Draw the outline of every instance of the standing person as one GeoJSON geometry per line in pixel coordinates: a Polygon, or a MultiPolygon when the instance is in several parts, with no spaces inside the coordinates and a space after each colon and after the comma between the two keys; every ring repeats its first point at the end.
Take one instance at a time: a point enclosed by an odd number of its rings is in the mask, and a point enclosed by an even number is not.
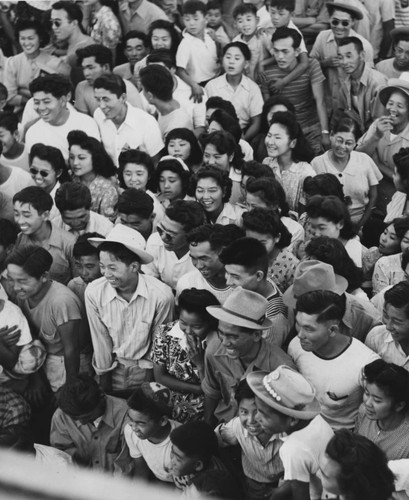
{"type": "Polygon", "coordinates": [[[140,233],[118,223],[105,238],[90,238],[90,242],[99,247],[102,277],[89,284],[85,292],[85,300],[94,350],[93,366],[100,377],[100,385],[105,391],[131,389],[140,385],[143,381],[152,379],[152,363],[149,358],[149,354],[153,339],[153,333],[162,323],[166,323],[173,319],[174,300],[170,288],[155,278],[140,273],[141,265],[152,262],[152,256],[145,252],[145,241],[140,233]]]}
{"type": "Polygon", "coordinates": [[[160,19],[167,20],[167,17],[163,10],[153,3],[146,0],[125,0],[120,2],[119,9],[119,18],[122,26],[123,34],[126,35],[129,31],[134,30],[142,31],[143,33],[147,33],[148,29],[152,22],[160,19]]]}
{"type": "Polygon", "coordinates": [[[364,5],[368,11],[369,17],[371,24],[371,30],[369,40],[374,49],[374,58],[378,60],[382,60],[386,58],[390,52],[392,41],[391,31],[395,28],[395,7],[393,2],[382,0],[377,0],[373,1],[367,0],[363,0],[364,5]]]}

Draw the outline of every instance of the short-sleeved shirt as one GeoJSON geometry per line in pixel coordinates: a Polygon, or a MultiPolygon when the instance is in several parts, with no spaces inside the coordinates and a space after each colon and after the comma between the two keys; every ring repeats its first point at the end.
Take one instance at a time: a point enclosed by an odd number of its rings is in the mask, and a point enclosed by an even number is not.
{"type": "Polygon", "coordinates": [[[95,111],[94,116],[99,128],[104,146],[117,166],[118,163],[118,156],[123,150],[132,149],[139,149],[146,152],[152,157],[158,154],[164,146],[157,121],[149,114],[128,104],[126,116],[124,121],[118,129],[113,122],[103,114],[100,108],[95,111]]]}
{"type": "Polygon", "coordinates": [[[386,59],[381,61],[376,64],[375,69],[380,72],[384,74],[388,79],[393,78],[400,78],[402,71],[399,70],[395,68],[394,63],[395,59],[394,57],[392,58],[386,59]]]}
{"type": "Polygon", "coordinates": [[[90,215],[89,221],[85,229],[79,231],[73,229],[62,221],[61,215],[56,216],[53,222],[56,226],[78,237],[78,236],[86,233],[95,232],[105,237],[109,233],[113,227],[113,223],[106,217],[102,215],[91,210],[90,215]]]}
{"type": "Polygon", "coordinates": [[[228,203],[225,203],[222,211],[219,215],[216,221],[217,224],[226,225],[231,224],[235,224],[241,227],[242,223],[242,214],[247,210],[239,205],[228,203]]]}
{"type": "Polygon", "coordinates": [[[205,126],[206,118],[206,103],[207,97],[205,93],[202,97],[202,101],[199,103],[195,102],[190,98],[192,91],[191,87],[185,83],[182,79],[175,75],[174,74],[174,79],[176,83],[176,87],[173,90],[173,98],[178,101],[183,109],[190,115],[193,122],[193,127],[196,128],[205,126]]]}
{"type": "Polygon", "coordinates": [[[150,24],[154,21],[161,19],[168,21],[167,16],[163,10],[155,4],[147,0],[143,0],[137,9],[133,12],[129,7],[128,2],[121,2],[119,9],[119,16],[123,29],[123,34],[126,35],[129,31],[134,30],[141,31],[147,34],[149,29],[150,24]]]}
{"type": "Polygon", "coordinates": [[[196,288],[197,289],[204,289],[210,291],[219,301],[222,306],[226,300],[234,290],[234,287],[228,285],[224,288],[220,289],[215,287],[205,279],[199,270],[195,269],[181,276],[178,281],[176,287],[176,298],[178,298],[181,292],[186,289],[196,288]]]}
{"type": "Polygon", "coordinates": [[[23,189],[30,186],[34,186],[35,184],[30,174],[21,168],[11,167],[10,175],[6,181],[0,184],[0,191],[11,198],[17,193],[23,189]]]}
{"type": "Polygon", "coordinates": [[[178,47],[176,55],[176,66],[185,69],[193,80],[198,83],[205,82],[218,75],[219,69],[216,44],[209,34],[205,32],[204,40],[193,36],[184,29],[183,38],[178,47]]]}
{"type": "Polygon", "coordinates": [[[395,16],[394,0],[363,0],[363,3],[368,11],[371,28],[370,33],[370,40],[371,44],[374,49],[374,55],[376,59],[378,56],[384,34],[383,27],[383,23],[394,20],[395,16]]]}
{"type": "Polygon", "coordinates": [[[257,84],[244,74],[240,83],[235,90],[227,81],[226,74],[210,81],[205,87],[208,97],[218,96],[232,103],[236,110],[242,130],[249,125],[251,118],[261,115],[263,105],[263,98],[260,90],[257,84]]]}
{"type": "MultiPolygon", "coordinates": [[[[325,81],[325,77],[318,62],[314,59],[310,59],[308,68],[295,80],[290,82],[281,90],[280,95],[288,99],[295,107],[297,120],[303,128],[319,122],[316,108],[316,104],[312,88],[313,85],[321,83],[325,81]]],[[[288,76],[290,71],[280,69],[275,63],[264,68],[265,79],[261,82],[260,86],[262,93],[272,95],[271,86],[278,80],[288,76]]]]}
{"type": "Polygon", "coordinates": [[[174,110],[166,115],[158,114],[158,123],[162,136],[164,141],[169,132],[176,128],[186,128],[193,131],[193,124],[192,117],[184,107],[181,104],[179,108],[174,110]]]}
{"type": "Polygon", "coordinates": [[[375,326],[369,333],[365,341],[367,346],[379,355],[382,359],[388,363],[393,363],[404,368],[409,371],[409,355],[405,353],[401,345],[393,339],[392,335],[387,329],[385,325],[375,326]]]}

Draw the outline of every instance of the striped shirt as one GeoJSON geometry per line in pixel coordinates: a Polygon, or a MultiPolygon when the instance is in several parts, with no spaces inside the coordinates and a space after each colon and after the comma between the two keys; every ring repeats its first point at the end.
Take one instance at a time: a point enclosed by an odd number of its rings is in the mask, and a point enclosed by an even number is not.
{"type": "Polygon", "coordinates": [[[288,311],[288,307],[283,303],[282,295],[277,286],[272,279],[268,278],[267,280],[273,288],[272,293],[266,298],[268,302],[266,317],[273,323],[270,329],[263,331],[263,337],[269,342],[276,345],[281,346],[284,342],[289,332],[288,311]]]}

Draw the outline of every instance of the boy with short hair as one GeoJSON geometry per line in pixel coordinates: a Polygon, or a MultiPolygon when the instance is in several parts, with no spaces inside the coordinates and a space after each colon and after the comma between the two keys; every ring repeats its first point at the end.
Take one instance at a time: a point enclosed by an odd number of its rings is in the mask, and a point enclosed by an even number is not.
{"type": "Polygon", "coordinates": [[[219,75],[218,50],[217,45],[206,30],[206,7],[204,3],[199,0],[188,0],[183,6],[183,21],[186,27],[183,33],[183,38],[178,48],[176,56],[177,69],[177,73],[180,78],[192,88],[192,96],[195,101],[201,101],[204,93],[203,86],[211,79],[219,75]]]}
{"type": "Polygon", "coordinates": [[[217,41],[223,47],[228,44],[231,40],[229,33],[229,28],[227,24],[223,21],[222,16],[222,8],[220,2],[217,0],[212,0],[207,3],[206,8],[206,19],[207,27],[213,30],[217,41]]]}
{"type": "Polygon", "coordinates": [[[257,11],[256,13],[258,18],[258,22],[257,29],[265,29],[272,28],[273,26],[270,15],[266,7],[266,0],[242,0],[246,3],[251,3],[256,7],[257,11]]]}
{"type": "Polygon", "coordinates": [[[239,41],[228,43],[223,50],[223,66],[225,74],[210,81],[205,88],[206,92],[209,97],[218,96],[233,103],[237,113],[241,127],[244,131],[244,139],[250,141],[258,132],[261,122],[261,116],[263,105],[263,98],[260,89],[257,84],[244,74],[245,70],[249,68],[251,57],[251,51],[247,45],[239,41]]]}
{"type": "Polygon", "coordinates": [[[29,169],[29,164],[28,153],[23,143],[19,142],[19,135],[18,126],[19,122],[17,114],[11,113],[7,113],[5,112],[0,114],[0,139],[3,149],[0,158],[0,162],[11,167],[18,167],[28,171],[29,169]]]}
{"type": "Polygon", "coordinates": [[[126,226],[136,230],[147,240],[152,233],[156,231],[156,226],[158,222],[156,214],[154,212],[154,201],[146,192],[133,188],[129,188],[120,193],[116,207],[118,213],[118,217],[117,221],[126,226]]]}
{"type": "Polygon", "coordinates": [[[170,399],[170,390],[157,382],[145,382],[131,394],[127,402],[129,407],[128,411],[129,423],[125,426],[124,435],[131,456],[134,460],[134,476],[148,480],[152,473],[159,480],[172,483],[173,479],[171,469],[171,452],[172,444],[170,438],[171,432],[181,424],[170,419],[171,409],[169,405],[170,399]]]}

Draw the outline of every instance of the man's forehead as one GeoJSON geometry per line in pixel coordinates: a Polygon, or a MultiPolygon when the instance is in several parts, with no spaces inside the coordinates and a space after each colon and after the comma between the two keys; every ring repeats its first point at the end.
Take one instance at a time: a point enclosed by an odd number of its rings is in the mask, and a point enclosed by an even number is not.
{"type": "Polygon", "coordinates": [[[42,99],[59,99],[49,92],[39,91],[33,93],[33,99],[41,100],[42,99]]]}
{"type": "Polygon", "coordinates": [[[29,203],[22,203],[18,201],[17,201],[15,202],[14,203],[14,208],[23,211],[29,211],[33,212],[38,213],[36,209],[29,203]]]}
{"type": "Polygon", "coordinates": [[[68,19],[68,14],[65,10],[61,9],[58,10],[52,9],[51,16],[52,19],[68,19]]]}

